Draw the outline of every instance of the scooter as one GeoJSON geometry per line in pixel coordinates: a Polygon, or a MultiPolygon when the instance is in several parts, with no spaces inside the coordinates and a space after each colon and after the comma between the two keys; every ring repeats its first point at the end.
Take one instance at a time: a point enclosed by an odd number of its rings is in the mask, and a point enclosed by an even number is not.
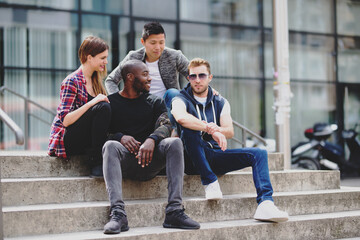
{"type": "Polygon", "coordinates": [[[333,132],[337,130],[337,125],[333,124],[330,125],[325,123],[316,123],[313,128],[306,129],[304,134],[310,140],[306,142],[301,142],[293,147],[292,148],[292,160],[293,168],[302,168],[314,170],[325,169],[340,170],[342,176],[355,173],[360,175],[360,142],[356,137],[358,133],[356,129],[358,125],[357,123],[354,128],[349,130],[344,130],[342,133],[342,137],[345,141],[350,151],[350,156],[347,161],[344,157],[344,149],[338,145],[328,142],[327,139],[331,136],[333,132]]]}

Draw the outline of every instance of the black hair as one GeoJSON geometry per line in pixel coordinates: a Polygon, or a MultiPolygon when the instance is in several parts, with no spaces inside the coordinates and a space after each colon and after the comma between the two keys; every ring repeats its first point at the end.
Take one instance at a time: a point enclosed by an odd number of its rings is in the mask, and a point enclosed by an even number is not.
{"type": "Polygon", "coordinates": [[[127,74],[131,73],[134,74],[134,69],[136,69],[136,67],[142,64],[145,64],[141,61],[136,59],[132,59],[132,60],[127,61],[122,65],[121,74],[122,77],[124,82],[128,81],[127,80],[127,74]]]}
{"type": "Polygon", "coordinates": [[[146,23],[143,28],[142,37],[142,38],[145,42],[146,40],[150,35],[155,34],[165,34],[164,28],[162,26],[159,22],[149,22],[151,23],[146,23]]]}

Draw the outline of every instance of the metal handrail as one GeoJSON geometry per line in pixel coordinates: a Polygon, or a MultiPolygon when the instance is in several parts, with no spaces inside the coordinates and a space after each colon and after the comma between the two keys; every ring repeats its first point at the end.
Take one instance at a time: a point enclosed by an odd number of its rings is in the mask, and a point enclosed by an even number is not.
{"type": "MultiPolygon", "coordinates": [[[[24,129],[25,137],[25,149],[28,149],[29,145],[28,146],[29,138],[29,116],[33,116],[30,112],[29,108],[29,104],[31,104],[55,116],[56,115],[56,111],[51,110],[35,102],[27,97],[16,92],[4,86],[3,86],[1,87],[0,88],[0,94],[2,94],[6,91],[24,100],[25,118],[25,131],[24,129]]],[[[38,119],[44,122],[46,122],[45,121],[35,116],[38,119]]],[[[50,124],[51,126],[51,123],[47,123],[50,124]]]]}
{"type": "Polygon", "coordinates": [[[237,142],[243,146],[241,147],[245,147],[246,145],[246,138],[247,134],[248,134],[253,137],[257,139],[261,142],[266,146],[267,146],[267,144],[266,140],[259,135],[247,128],[241,124],[233,120],[233,125],[241,129],[242,133],[242,140],[240,140],[234,137],[231,139],[237,142]]]}
{"type": "MultiPolygon", "coordinates": [[[[23,132],[20,128],[0,107],[0,120],[2,120],[15,134],[16,140],[16,144],[21,145],[25,144],[24,143],[24,136],[23,132]]],[[[1,176],[1,170],[0,172],[0,239],[3,239],[3,221],[2,202],[2,195],[1,176]]],[[[1,160],[0,162],[0,171],[1,169],[1,160]]]]}
{"type": "Polygon", "coordinates": [[[0,120],[1,120],[14,132],[16,139],[16,144],[21,145],[25,144],[24,143],[24,136],[23,132],[20,128],[0,107],[0,120]]]}

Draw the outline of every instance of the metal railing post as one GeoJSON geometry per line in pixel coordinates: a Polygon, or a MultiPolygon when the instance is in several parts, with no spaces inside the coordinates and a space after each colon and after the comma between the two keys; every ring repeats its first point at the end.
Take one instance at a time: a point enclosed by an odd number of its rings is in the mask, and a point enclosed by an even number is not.
{"type": "Polygon", "coordinates": [[[24,102],[25,106],[25,114],[24,118],[25,122],[25,132],[24,130],[25,138],[25,149],[28,150],[29,148],[29,121],[30,117],[29,112],[29,104],[27,99],[26,98],[24,102]]]}
{"type": "Polygon", "coordinates": [[[242,129],[242,146],[243,148],[246,147],[246,134],[245,129],[242,129]]]}
{"type": "Polygon", "coordinates": [[[2,203],[2,194],[1,179],[1,160],[0,162],[0,239],[2,240],[4,238],[3,233],[4,228],[3,225],[3,218],[2,203]]]}

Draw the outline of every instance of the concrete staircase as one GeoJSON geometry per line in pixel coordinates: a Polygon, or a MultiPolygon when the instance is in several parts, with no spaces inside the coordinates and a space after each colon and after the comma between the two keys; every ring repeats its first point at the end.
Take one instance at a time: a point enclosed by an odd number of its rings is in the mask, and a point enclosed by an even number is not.
{"type": "Polygon", "coordinates": [[[220,184],[225,197],[220,201],[205,201],[204,192],[198,176],[185,176],[184,187],[184,204],[187,214],[201,223],[201,230],[164,229],[162,225],[167,198],[167,176],[159,176],[149,182],[141,182],[124,180],[124,194],[129,222],[130,230],[117,235],[104,235],[101,230],[108,219],[109,204],[103,179],[93,179],[89,177],[89,170],[85,166],[85,158],[77,157],[68,162],[63,160],[46,156],[45,152],[0,152],[2,184],[4,234],[5,239],[159,239],[293,239],[334,239],[360,237],[360,188],[340,188],[340,175],[338,171],[320,171],[282,170],[283,158],[281,154],[269,154],[270,175],[274,190],[274,199],[277,206],[290,214],[289,222],[279,224],[259,222],[252,219],[256,209],[255,190],[252,179],[251,169],[246,169],[219,177],[220,184]]]}

